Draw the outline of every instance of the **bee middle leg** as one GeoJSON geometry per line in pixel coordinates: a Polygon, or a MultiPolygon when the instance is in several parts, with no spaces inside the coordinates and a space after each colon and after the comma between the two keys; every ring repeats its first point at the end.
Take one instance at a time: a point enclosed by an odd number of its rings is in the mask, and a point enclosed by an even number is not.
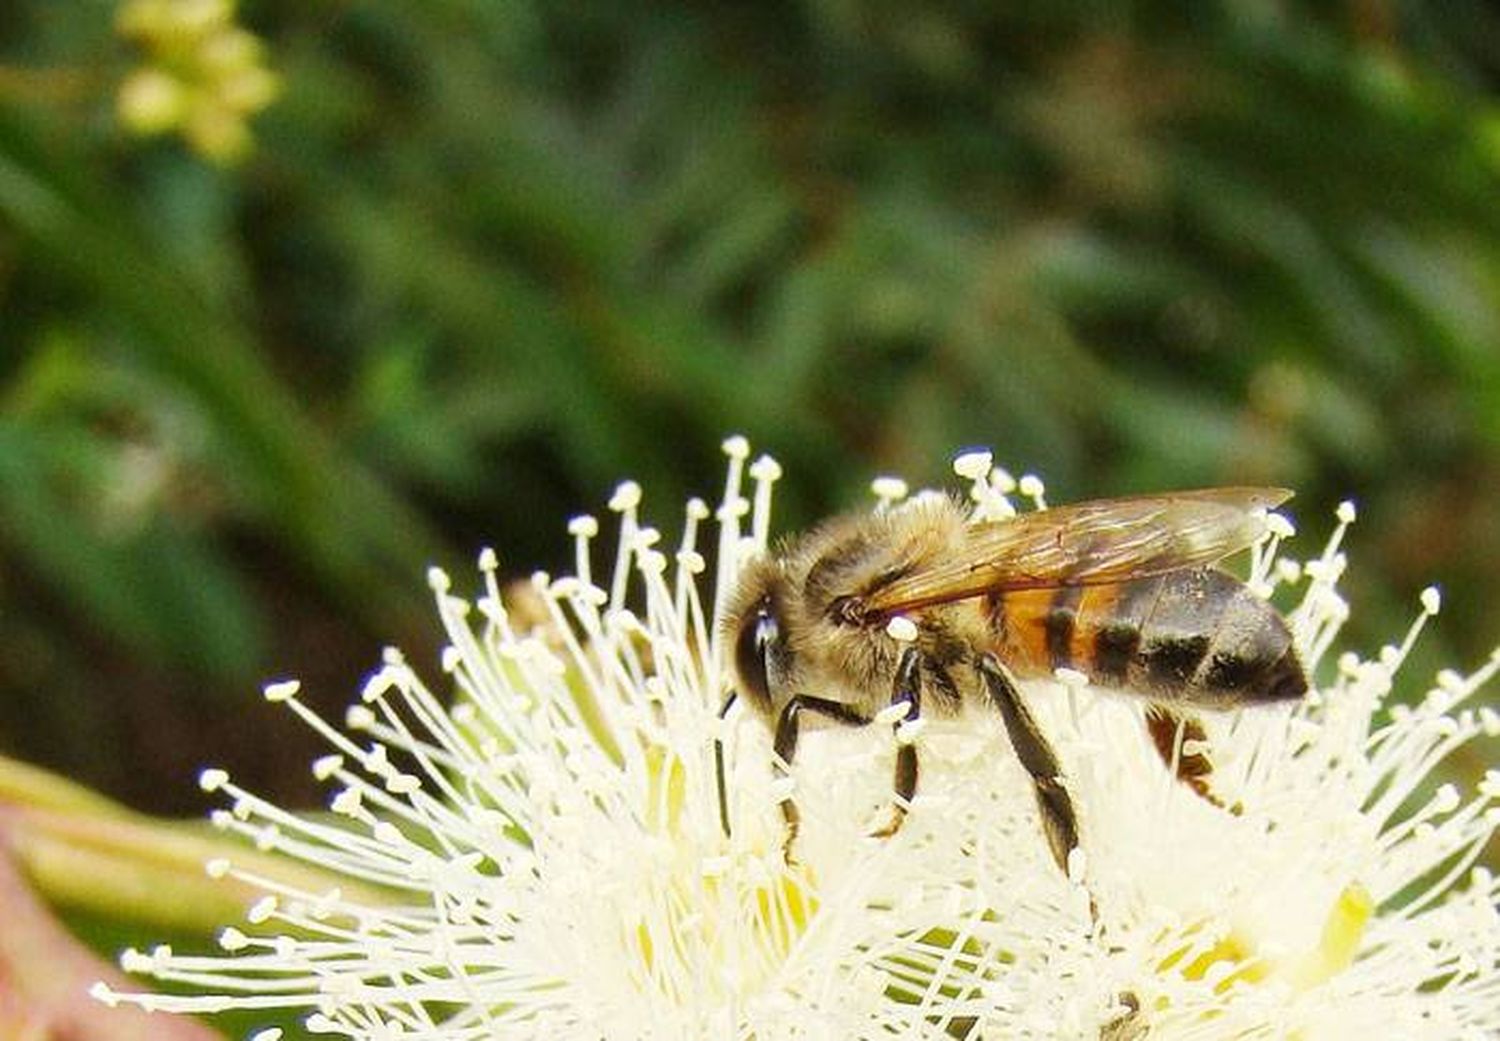
{"type": "MultiPolygon", "coordinates": [[[[918,776],[918,755],[914,744],[904,740],[898,745],[893,780],[893,800],[890,814],[885,823],[870,832],[871,837],[886,838],[893,836],[903,824],[917,786],[918,776]]],[[[903,653],[898,663],[891,699],[891,706],[907,705],[907,712],[892,725],[898,731],[903,724],[919,719],[921,704],[921,656],[915,647],[908,647],[903,653]]]]}
{"type": "Polygon", "coordinates": [[[1067,873],[1069,853],[1079,845],[1078,817],[1071,797],[1063,783],[1059,761],[1036,720],[1022,699],[1008,671],[993,654],[985,654],[979,658],[976,666],[992,702],[1001,715],[1012,747],[1018,759],[1032,779],[1044,829],[1051,853],[1062,872],[1067,873]]]}
{"type": "MultiPolygon", "coordinates": [[[[788,777],[799,739],[801,715],[806,712],[815,713],[845,726],[861,726],[870,722],[867,718],[842,702],[808,695],[793,695],[782,709],[778,717],[774,733],[775,773],[778,778],[788,777]]],[[[793,863],[792,847],[798,834],[801,818],[795,801],[789,796],[781,800],[780,807],[785,824],[783,855],[787,863],[793,863]]]]}

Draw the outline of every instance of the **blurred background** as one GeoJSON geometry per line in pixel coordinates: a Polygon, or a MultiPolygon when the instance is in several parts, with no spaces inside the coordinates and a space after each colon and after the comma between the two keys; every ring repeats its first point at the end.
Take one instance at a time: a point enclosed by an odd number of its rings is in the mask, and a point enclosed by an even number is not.
{"type": "Polygon", "coordinates": [[[719,487],[722,437],[742,432],[785,465],[778,518],[785,529],[863,500],[876,473],[943,485],[959,447],[989,445],[1005,467],[1044,475],[1053,501],[1234,481],[1291,485],[1303,534],[1320,541],[1341,498],[1361,504],[1350,546],[1351,643],[1371,649],[1403,632],[1423,585],[1440,582],[1447,600],[1406,686],[1414,694],[1437,665],[1476,666],[1500,636],[1500,17],[1483,2],[907,3],[849,0],[747,5],[292,2],[8,0],[0,25],[0,753],[51,766],[151,812],[201,814],[194,772],[211,761],[285,802],[306,804],[311,738],[256,696],[262,680],[296,674],[331,712],[349,700],[387,642],[429,665],[438,643],[423,572],[439,562],[463,579],[480,545],[496,545],[510,575],[567,564],[566,518],[599,509],[620,477],[643,481],[651,517],[670,529],[686,495],[719,487]]]}

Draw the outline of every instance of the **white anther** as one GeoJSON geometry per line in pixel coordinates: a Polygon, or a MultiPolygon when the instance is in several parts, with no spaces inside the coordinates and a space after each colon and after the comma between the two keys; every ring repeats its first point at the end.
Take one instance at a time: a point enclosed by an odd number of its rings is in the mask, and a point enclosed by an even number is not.
{"type": "Polygon", "coordinates": [[[905,616],[898,615],[891,617],[886,626],[886,634],[900,643],[910,643],[916,640],[918,635],[918,629],[915,623],[905,616]]]}
{"type": "Polygon", "coordinates": [[[952,464],[952,468],[957,475],[969,480],[979,480],[986,476],[993,466],[993,453],[983,450],[977,450],[957,455],[952,464]]]}
{"type": "Polygon", "coordinates": [[[300,691],[300,680],[287,680],[266,684],[263,689],[263,695],[267,701],[275,703],[289,700],[300,691]]]}
{"type": "Polygon", "coordinates": [[[636,481],[624,481],[617,486],[608,504],[609,509],[616,512],[624,512],[635,508],[640,504],[642,497],[642,488],[636,481]]]}

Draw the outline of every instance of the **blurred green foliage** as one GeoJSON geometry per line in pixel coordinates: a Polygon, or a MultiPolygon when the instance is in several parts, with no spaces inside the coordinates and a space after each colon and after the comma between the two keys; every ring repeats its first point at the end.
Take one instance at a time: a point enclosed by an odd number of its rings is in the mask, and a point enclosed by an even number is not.
{"type": "Polygon", "coordinates": [[[756,5],[268,2],[241,7],[283,89],[255,123],[256,149],[239,165],[215,165],[176,140],[133,138],[115,120],[115,91],[141,56],[112,27],[112,4],[11,0],[0,39],[0,749],[52,764],[155,809],[194,804],[184,779],[198,762],[237,749],[236,774],[285,798],[307,755],[278,727],[247,724],[252,680],[291,670],[339,704],[385,639],[431,653],[423,567],[462,563],[491,541],[516,574],[566,562],[565,516],[597,508],[619,476],[639,477],[668,526],[683,496],[717,486],[721,436],[742,431],[786,466],[781,518],[788,528],[860,499],[878,471],[941,484],[956,448],[989,444],[1004,464],[1045,474],[1054,500],[1241,480],[1293,485],[1304,530],[1326,533],[1333,502],[1355,495],[1365,518],[1352,537],[1357,640],[1391,638],[1429,579],[1445,584],[1449,606],[1426,660],[1471,664],[1500,633],[1500,18],[1480,2],[912,4],[851,0],[756,5]]]}

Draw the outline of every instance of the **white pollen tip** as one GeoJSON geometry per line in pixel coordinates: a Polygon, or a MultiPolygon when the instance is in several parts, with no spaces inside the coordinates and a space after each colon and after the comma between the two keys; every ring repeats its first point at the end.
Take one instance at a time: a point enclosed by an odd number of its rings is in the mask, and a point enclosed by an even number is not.
{"type": "Polygon", "coordinates": [[[915,641],[918,635],[918,629],[915,623],[905,616],[898,615],[891,618],[886,625],[886,634],[898,642],[909,643],[915,641]]]}
{"type": "Polygon", "coordinates": [[[446,593],[451,587],[451,580],[445,571],[439,567],[430,567],[427,572],[427,582],[431,590],[438,594],[446,593]]]}
{"type": "Polygon", "coordinates": [[[345,724],[348,729],[355,730],[366,730],[373,726],[376,721],[376,717],[373,711],[365,704],[351,705],[345,712],[345,724]]]}
{"type": "Polygon", "coordinates": [[[283,1032],[281,1028],[272,1027],[258,1031],[249,1037],[247,1041],[280,1041],[283,1037],[283,1032]]]}
{"type": "Polygon", "coordinates": [[[269,895],[256,901],[248,910],[246,914],[247,920],[253,924],[263,924],[271,918],[278,910],[278,901],[275,896],[269,895]]]}
{"type": "Polygon", "coordinates": [[[596,518],[590,515],[578,515],[569,520],[567,527],[568,533],[576,537],[593,538],[599,533],[599,524],[596,518]]]}
{"type": "Polygon", "coordinates": [[[344,760],[342,755],[336,754],[329,754],[320,757],[312,763],[312,771],[314,778],[319,781],[326,781],[337,773],[342,767],[344,760]]]}
{"type": "Polygon", "coordinates": [[[103,981],[96,981],[90,987],[88,991],[91,998],[112,1008],[118,1005],[119,999],[112,989],[103,981]]]}
{"type": "Polygon", "coordinates": [[[879,476],[872,481],[870,487],[871,491],[877,498],[888,501],[895,501],[905,498],[910,490],[907,482],[898,477],[890,476],[879,476]]]}
{"type": "Polygon", "coordinates": [[[201,790],[212,793],[218,790],[229,781],[229,774],[225,770],[218,768],[208,768],[200,772],[198,782],[201,790]]]}
{"type": "Polygon", "coordinates": [[[732,459],[742,460],[748,457],[751,450],[749,441],[744,436],[735,435],[723,440],[721,447],[723,452],[732,459]]]}
{"type": "Polygon", "coordinates": [[[1436,586],[1429,586],[1420,593],[1422,608],[1427,615],[1437,615],[1441,608],[1441,592],[1436,586]]]}
{"type": "Polygon", "coordinates": [[[420,779],[414,775],[406,773],[401,773],[388,778],[385,783],[386,790],[392,794],[403,795],[410,795],[421,790],[422,785],[420,779]]]}
{"type": "Polygon", "coordinates": [[[988,451],[980,450],[960,454],[953,460],[952,467],[954,471],[958,476],[971,480],[977,480],[986,476],[990,471],[993,465],[993,454],[988,451]]]}
{"type": "Polygon", "coordinates": [[[498,570],[499,564],[498,553],[491,547],[483,547],[478,556],[478,569],[484,572],[492,572],[498,570]]]}
{"type": "Polygon", "coordinates": [[[624,512],[634,509],[640,504],[642,497],[642,488],[637,482],[627,480],[619,484],[616,488],[608,503],[608,508],[615,512],[624,512]]]}
{"type": "Polygon", "coordinates": [[[780,464],[770,455],[762,455],[752,464],[749,471],[752,478],[765,481],[775,481],[782,476],[783,470],[780,464]]]}
{"type": "Polygon", "coordinates": [[[1018,486],[1020,493],[1029,498],[1036,498],[1044,494],[1045,489],[1044,484],[1038,475],[1026,474],[1019,479],[1018,486]]]}
{"type": "Polygon", "coordinates": [[[661,533],[657,528],[649,527],[640,527],[635,536],[635,548],[640,551],[653,547],[661,541],[661,533]]]}
{"type": "Polygon", "coordinates": [[[269,702],[276,703],[288,701],[300,692],[300,681],[294,679],[269,683],[263,687],[263,696],[269,702]]]}
{"type": "Polygon", "coordinates": [[[1461,796],[1456,786],[1450,783],[1445,783],[1438,788],[1431,801],[1431,807],[1435,813],[1446,814],[1451,813],[1461,805],[1461,796]]]}
{"type": "Polygon", "coordinates": [[[244,932],[232,926],[223,928],[218,936],[217,941],[221,949],[230,952],[241,950],[248,944],[249,938],[244,932]]]}
{"type": "Polygon", "coordinates": [[[1265,525],[1267,532],[1279,538],[1288,539],[1295,535],[1295,527],[1285,515],[1278,513],[1268,513],[1265,519],[1265,525]]]}
{"type": "Polygon", "coordinates": [[[231,861],[226,858],[213,858],[204,863],[205,874],[212,879],[219,880],[227,877],[231,869],[231,861]]]}
{"type": "Polygon", "coordinates": [[[1338,505],[1335,512],[1335,516],[1340,523],[1346,524],[1350,524],[1354,522],[1357,516],[1357,511],[1355,503],[1351,500],[1345,500],[1338,505]]]}
{"type": "Polygon", "coordinates": [[[699,521],[707,519],[713,514],[706,501],[699,497],[691,497],[686,504],[686,513],[688,517],[699,521]]]}

